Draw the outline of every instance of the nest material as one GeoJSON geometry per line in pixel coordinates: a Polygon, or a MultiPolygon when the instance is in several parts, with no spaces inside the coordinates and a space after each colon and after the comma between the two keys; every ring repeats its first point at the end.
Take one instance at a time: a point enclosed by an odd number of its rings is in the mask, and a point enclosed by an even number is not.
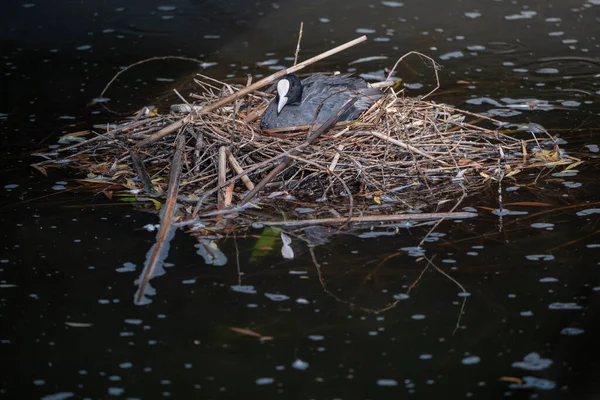
{"type": "Polygon", "coordinates": [[[303,200],[342,199],[377,196],[377,203],[381,200],[403,205],[403,209],[424,208],[426,204],[439,203],[480,187],[491,177],[515,174],[525,168],[538,167],[548,161],[546,157],[538,157],[530,150],[539,144],[537,137],[526,141],[500,133],[494,129],[494,120],[441,105],[398,95],[389,87],[385,98],[376,103],[356,121],[338,123],[296,156],[294,151],[306,141],[306,130],[291,134],[266,134],[258,128],[258,117],[273,96],[259,91],[243,97],[232,104],[201,115],[195,111],[232,93],[240,88],[216,81],[195,80],[202,88],[202,95],[191,95],[198,100],[195,107],[183,105],[184,113],[171,112],[165,115],[139,115],[134,119],[109,128],[108,132],[70,147],[79,150],[62,160],[88,173],[88,178],[101,179],[143,192],[164,192],[174,151],[173,136],[167,136],[149,146],[139,147],[140,141],[147,141],[148,135],[179,121],[183,123],[178,132],[186,138],[179,195],[181,201],[212,203],[210,199],[224,198],[226,206],[242,199],[245,191],[264,178],[273,167],[287,158],[293,161],[287,169],[264,187],[258,195],[264,199],[291,195],[303,200]],[[233,187],[226,181],[237,175],[233,187]]]}

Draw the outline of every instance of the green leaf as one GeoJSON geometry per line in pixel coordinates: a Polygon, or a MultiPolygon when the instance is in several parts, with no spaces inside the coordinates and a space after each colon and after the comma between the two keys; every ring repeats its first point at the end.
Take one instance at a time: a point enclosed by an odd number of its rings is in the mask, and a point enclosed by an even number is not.
{"type": "Polygon", "coordinates": [[[265,227],[261,235],[257,240],[254,246],[250,259],[251,262],[258,262],[273,251],[276,243],[280,238],[281,229],[274,227],[265,227]]]}

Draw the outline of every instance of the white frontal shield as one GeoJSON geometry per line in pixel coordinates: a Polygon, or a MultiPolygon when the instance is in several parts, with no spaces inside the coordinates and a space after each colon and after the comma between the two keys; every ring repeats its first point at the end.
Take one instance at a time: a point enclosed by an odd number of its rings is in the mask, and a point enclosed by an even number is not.
{"type": "Polygon", "coordinates": [[[283,79],[278,82],[277,86],[277,90],[279,97],[279,99],[277,107],[277,112],[280,113],[283,108],[286,104],[288,100],[287,95],[289,90],[290,84],[290,83],[287,79],[283,79]]]}

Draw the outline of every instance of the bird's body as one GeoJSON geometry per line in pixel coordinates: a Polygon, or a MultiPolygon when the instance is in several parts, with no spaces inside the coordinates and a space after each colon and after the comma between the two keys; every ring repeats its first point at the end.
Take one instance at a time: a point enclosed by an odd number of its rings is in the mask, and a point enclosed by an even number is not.
{"type": "Polygon", "coordinates": [[[314,74],[302,80],[292,74],[287,74],[277,83],[277,95],[262,115],[260,125],[261,129],[267,129],[305,125],[315,122],[322,123],[340,110],[348,100],[354,97],[358,97],[356,103],[339,118],[340,121],[356,119],[361,113],[372,105],[383,94],[378,89],[370,88],[363,79],[344,75],[334,75],[314,74]],[[318,116],[316,116],[317,107],[322,103],[318,116]]]}

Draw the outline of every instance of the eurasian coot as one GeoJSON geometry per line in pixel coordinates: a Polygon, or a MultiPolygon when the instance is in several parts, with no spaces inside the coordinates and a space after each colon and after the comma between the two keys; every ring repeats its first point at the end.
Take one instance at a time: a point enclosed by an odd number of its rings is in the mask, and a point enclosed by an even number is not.
{"type": "Polygon", "coordinates": [[[365,110],[369,108],[383,94],[380,90],[368,87],[367,83],[362,79],[345,75],[334,75],[314,74],[301,81],[295,74],[287,74],[277,82],[277,95],[262,115],[260,125],[261,129],[267,129],[310,124],[315,120],[315,113],[319,105],[323,103],[315,122],[322,123],[341,109],[351,97],[359,96],[356,102],[340,117],[339,121],[356,119],[365,110]]]}

